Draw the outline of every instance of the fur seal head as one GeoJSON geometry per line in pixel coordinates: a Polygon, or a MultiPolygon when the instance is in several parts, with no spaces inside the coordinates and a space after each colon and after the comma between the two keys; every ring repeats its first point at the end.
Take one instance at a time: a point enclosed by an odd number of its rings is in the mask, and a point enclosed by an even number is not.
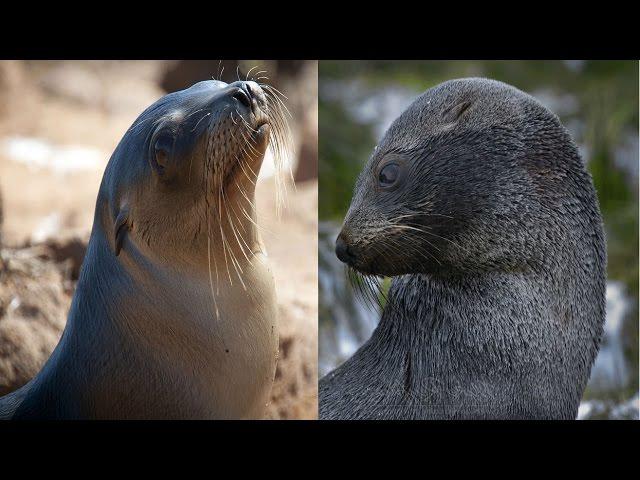
{"type": "Polygon", "coordinates": [[[578,203],[592,186],[574,144],[556,116],[532,97],[506,84],[493,80],[472,78],[448,81],[425,92],[392,124],[368,161],[357,181],[352,202],[336,245],[337,256],[361,273],[391,276],[413,273],[430,273],[448,276],[499,270],[514,271],[540,268],[552,252],[561,251],[567,238],[566,219],[570,215],[575,223],[590,224],[600,219],[595,202],[578,203]]]}
{"type": "Polygon", "coordinates": [[[358,273],[350,279],[367,300],[379,301],[374,276],[394,276],[379,324],[369,340],[349,359],[320,381],[320,418],[418,418],[422,419],[463,418],[574,418],[598,350],[605,314],[606,248],[595,188],[573,141],[556,116],[530,96],[506,84],[488,79],[471,78],[448,81],[425,92],[391,125],[357,180],[351,205],[336,244],[336,255],[358,273]]]}

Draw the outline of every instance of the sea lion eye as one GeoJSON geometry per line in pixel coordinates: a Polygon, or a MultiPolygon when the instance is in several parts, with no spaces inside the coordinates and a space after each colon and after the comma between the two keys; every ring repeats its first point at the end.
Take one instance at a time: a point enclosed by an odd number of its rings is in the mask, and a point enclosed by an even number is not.
{"type": "Polygon", "coordinates": [[[388,187],[394,184],[398,179],[400,170],[399,165],[394,163],[390,163],[383,168],[379,173],[378,180],[380,185],[384,187],[388,187]]]}
{"type": "Polygon", "coordinates": [[[173,137],[168,134],[162,134],[154,141],[153,156],[153,166],[157,169],[159,174],[163,174],[165,169],[168,165],[170,153],[173,148],[173,137]]]}

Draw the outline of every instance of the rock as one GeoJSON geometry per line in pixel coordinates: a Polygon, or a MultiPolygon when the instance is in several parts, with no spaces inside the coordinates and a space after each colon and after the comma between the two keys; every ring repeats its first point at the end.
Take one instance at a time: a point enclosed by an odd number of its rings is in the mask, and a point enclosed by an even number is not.
{"type": "Polygon", "coordinates": [[[5,249],[1,250],[0,273],[0,395],[6,394],[25,384],[38,372],[57,344],[65,324],[71,298],[70,294],[65,292],[63,275],[56,264],[40,259],[37,251],[26,249],[5,249]]]}
{"type": "Polygon", "coordinates": [[[93,69],[87,68],[80,64],[72,62],[66,62],[53,65],[38,80],[38,84],[45,94],[56,97],[59,97],[67,101],[91,107],[102,107],[103,99],[105,90],[100,75],[93,69]]]}
{"type": "MultiPolygon", "coordinates": [[[[86,241],[77,237],[66,240],[58,239],[18,248],[0,250],[0,396],[9,393],[28,382],[41,368],[57,344],[65,324],[75,286],[86,250],[86,241]]],[[[269,419],[317,419],[317,339],[316,330],[309,327],[309,319],[314,317],[313,307],[302,301],[296,303],[290,300],[279,306],[280,339],[279,356],[271,399],[265,417],[269,419]]]]}
{"type": "Polygon", "coordinates": [[[0,190],[0,248],[2,248],[2,237],[3,219],[3,204],[2,193],[0,190]]]}
{"type": "Polygon", "coordinates": [[[63,264],[68,268],[68,277],[75,282],[78,280],[80,271],[87,247],[87,241],[76,237],[66,240],[52,239],[43,244],[39,254],[39,258],[63,264]]]}
{"type": "Polygon", "coordinates": [[[271,398],[265,417],[269,419],[317,419],[317,339],[307,327],[307,322],[302,318],[295,319],[290,309],[280,306],[280,330],[279,355],[271,398]]]}
{"type": "Polygon", "coordinates": [[[16,103],[15,98],[15,91],[19,89],[20,85],[23,81],[24,77],[24,73],[22,65],[20,62],[13,60],[9,60],[5,61],[0,61],[0,117],[4,117],[8,115],[16,103]]]}
{"type": "Polygon", "coordinates": [[[0,64],[0,136],[9,135],[21,130],[27,130],[33,121],[33,116],[30,120],[28,112],[37,112],[39,100],[34,84],[28,73],[23,61],[13,60],[2,60],[0,64]]]}

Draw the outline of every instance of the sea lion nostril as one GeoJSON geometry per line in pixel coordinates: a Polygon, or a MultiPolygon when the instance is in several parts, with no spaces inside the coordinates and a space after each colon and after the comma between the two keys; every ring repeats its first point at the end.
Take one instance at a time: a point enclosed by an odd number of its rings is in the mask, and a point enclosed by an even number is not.
{"type": "Polygon", "coordinates": [[[251,102],[250,93],[249,93],[244,89],[240,87],[241,88],[239,88],[233,92],[232,97],[237,99],[243,105],[248,108],[251,108],[251,102]]]}

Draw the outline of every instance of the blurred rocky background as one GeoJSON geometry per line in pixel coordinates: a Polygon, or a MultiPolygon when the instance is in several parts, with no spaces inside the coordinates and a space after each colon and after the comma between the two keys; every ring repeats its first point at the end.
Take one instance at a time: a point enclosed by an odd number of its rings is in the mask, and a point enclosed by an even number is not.
{"type": "Polygon", "coordinates": [[[638,419],[638,61],[321,61],[319,76],[319,173],[320,185],[319,266],[320,338],[319,360],[320,376],[324,375],[348,358],[369,337],[377,324],[378,314],[355,299],[346,279],[343,267],[334,255],[334,243],[351,198],[355,179],[377,143],[393,120],[423,91],[443,81],[458,77],[483,76],[503,81],[531,94],[557,114],[573,136],[594,179],[606,228],[608,257],[607,317],[604,336],[579,413],[579,418],[638,419]]]}
{"type": "Polygon", "coordinates": [[[230,82],[262,70],[269,79],[261,79],[286,94],[295,147],[290,163],[297,187],[289,186],[286,207],[277,217],[272,162],[268,153],[257,189],[258,215],[276,279],[280,318],[280,356],[267,419],[312,419],[317,417],[317,116],[317,61],[246,61],[210,60],[206,61],[0,61],[0,396],[20,387],[35,375],[56,345],[64,325],[89,236],[99,184],[108,159],[121,137],[142,110],[166,93],[188,87],[195,82],[215,78],[230,82]]]}

